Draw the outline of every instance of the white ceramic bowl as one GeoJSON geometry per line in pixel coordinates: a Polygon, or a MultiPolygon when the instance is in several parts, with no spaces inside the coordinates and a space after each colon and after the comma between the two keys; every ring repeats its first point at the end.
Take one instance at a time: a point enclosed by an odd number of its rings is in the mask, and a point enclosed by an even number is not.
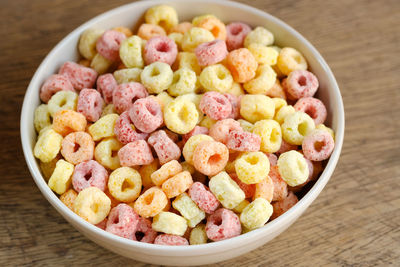
{"type": "Polygon", "coordinates": [[[330,178],[338,161],[342,146],[344,131],[344,110],[341,95],[333,74],[324,60],[314,47],[303,37],[289,26],[278,19],[260,10],[238,3],[227,1],[196,0],[192,1],[182,0],[171,0],[169,1],[147,1],[137,2],[119,7],[96,17],[79,27],[63,39],[47,56],[37,70],[28,87],[23,104],[21,116],[21,139],[25,158],[31,173],[37,185],[42,193],[56,210],[79,231],[97,244],[126,257],[149,263],[167,265],[195,265],[213,263],[233,258],[250,251],[268,242],[286,229],[300,216],[319,194],[330,178]],[[263,26],[270,30],[275,36],[277,45],[294,47],[303,53],[307,60],[311,69],[319,79],[320,85],[318,96],[326,105],[329,113],[328,124],[336,131],[336,146],[324,171],[319,179],[311,189],[296,205],[283,215],[261,228],[231,239],[202,245],[178,247],[162,246],[137,242],[122,238],[104,231],[88,223],[67,208],[49,188],[42,176],[37,162],[32,151],[36,139],[36,135],[33,124],[33,116],[35,108],[40,104],[39,89],[46,78],[57,71],[64,61],[78,59],[77,45],[80,34],[89,27],[109,28],[122,25],[130,26],[137,25],[146,10],[150,7],[162,3],[167,3],[176,8],[181,21],[189,20],[197,15],[210,13],[214,14],[225,22],[236,21],[242,21],[254,26],[263,26]]]}

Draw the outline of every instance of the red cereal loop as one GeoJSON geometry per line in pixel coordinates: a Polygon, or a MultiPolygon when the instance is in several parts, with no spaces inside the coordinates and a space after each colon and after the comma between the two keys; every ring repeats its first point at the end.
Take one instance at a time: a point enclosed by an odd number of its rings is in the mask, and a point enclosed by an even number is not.
{"type": "Polygon", "coordinates": [[[136,128],[145,133],[150,133],[154,131],[163,124],[163,116],[160,104],[155,100],[151,97],[147,97],[140,99],[136,100],[130,108],[128,112],[131,120],[134,124],[136,128]]]}
{"type": "Polygon", "coordinates": [[[229,116],[232,112],[232,106],[229,100],[222,94],[218,92],[212,91],[210,92],[206,92],[202,97],[200,103],[200,110],[211,118],[215,120],[220,120],[228,118],[229,116]]]}
{"type": "Polygon", "coordinates": [[[195,54],[197,58],[198,62],[200,66],[207,66],[215,64],[224,60],[228,53],[225,41],[217,39],[216,40],[209,42],[203,43],[197,46],[195,50],[195,54]]]}
{"type": "Polygon", "coordinates": [[[241,130],[234,130],[229,132],[228,136],[227,147],[230,149],[237,151],[250,152],[254,152],[259,151],[261,142],[261,137],[255,134],[245,131],[241,130]]]}
{"type": "Polygon", "coordinates": [[[93,122],[97,121],[100,117],[101,115],[104,102],[100,94],[97,90],[93,89],[84,89],[80,91],[80,93],[78,99],[77,107],[77,111],[85,116],[87,120],[93,122]]]}
{"type": "Polygon", "coordinates": [[[236,130],[237,131],[243,131],[242,127],[241,127],[239,122],[234,120],[235,119],[225,119],[223,120],[218,121],[210,128],[209,132],[209,135],[215,140],[224,144],[228,143],[229,132],[236,130]]]}
{"type": "Polygon", "coordinates": [[[271,153],[265,153],[269,160],[271,168],[272,166],[276,166],[277,165],[277,161],[278,159],[276,155],[271,153]]]}
{"type": "Polygon", "coordinates": [[[96,45],[96,48],[99,54],[103,56],[105,58],[111,61],[117,61],[119,58],[119,49],[122,42],[122,41],[126,39],[126,35],[118,31],[112,30],[108,30],[104,32],[102,36],[98,38],[96,45]]]}
{"type": "Polygon", "coordinates": [[[105,103],[109,104],[113,102],[113,92],[114,90],[118,85],[114,77],[111,73],[107,73],[107,74],[100,75],[97,80],[97,89],[102,95],[105,102],[105,103]]]}
{"type": "Polygon", "coordinates": [[[83,66],[73,62],[68,61],[63,64],[59,71],[59,74],[66,76],[76,90],[81,90],[84,88],[93,88],[96,81],[97,76],[97,72],[93,69],[83,66]]]}
{"type": "Polygon", "coordinates": [[[149,138],[148,137],[148,142],[154,149],[159,159],[160,164],[162,165],[172,160],[177,160],[179,159],[181,155],[181,151],[177,144],[174,143],[168,136],[164,130],[160,130],[151,134],[149,138]]]}
{"type": "Polygon", "coordinates": [[[47,103],[53,95],[59,91],[75,91],[73,86],[71,82],[69,81],[68,77],[63,75],[58,74],[54,74],[47,78],[40,90],[40,98],[43,102],[47,103]]]}
{"type": "Polygon", "coordinates": [[[119,204],[110,211],[106,227],[106,231],[124,238],[133,239],[136,231],[139,220],[139,217],[129,205],[121,203],[119,204]]]}
{"type": "Polygon", "coordinates": [[[107,222],[107,218],[104,219],[104,220],[97,224],[95,226],[103,230],[107,229],[106,228],[107,222]]]}
{"type": "Polygon", "coordinates": [[[210,214],[214,212],[218,207],[220,203],[217,199],[205,185],[199,182],[195,182],[190,187],[188,192],[190,197],[198,206],[201,209],[205,212],[210,214]]]}
{"type": "Polygon", "coordinates": [[[278,168],[277,166],[272,166],[270,169],[269,175],[268,175],[271,179],[273,183],[274,187],[273,196],[272,201],[279,201],[284,199],[288,194],[288,186],[286,182],[282,179],[279,173],[278,168]]]}
{"type": "Polygon", "coordinates": [[[189,138],[195,135],[203,134],[208,135],[209,131],[208,128],[200,126],[196,126],[188,133],[183,135],[182,138],[183,142],[186,143],[189,138]]]}
{"type": "Polygon", "coordinates": [[[290,190],[288,194],[283,200],[277,201],[272,203],[273,209],[273,213],[271,217],[271,220],[276,218],[278,217],[287,211],[292,207],[298,202],[298,199],[296,195],[291,191],[290,190]]]}
{"type": "Polygon", "coordinates": [[[72,184],[74,189],[78,193],[84,189],[90,187],[96,187],[103,191],[105,191],[108,179],[108,173],[106,169],[95,160],[88,160],[90,161],[83,162],[76,165],[73,173],[72,180],[72,184]]]}
{"type": "Polygon", "coordinates": [[[159,234],[155,239],[154,244],[160,245],[175,246],[189,245],[189,244],[188,240],[183,237],[175,235],[167,234],[159,234]]]}
{"type": "Polygon", "coordinates": [[[239,117],[240,111],[240,101],[241,97],[238,97],[232,94],[226,93],[222,94],[228,99],[231,104],[232,108],[231,114],[227,117],[229,118],[236,119],[239,117]]]}
{"type": "Polygon", "coordinates": [[[171,65],[174,63],[177,56],[178,51],[177,46],[175,42],[169,38],[165,36],[156,36],[148,40],[145,46],[144,51],[144,58],[146,65],[148,65],[154,62],[162,62],[171,65]]]}
{"type": "Polygon", "coordinates": [[[153,243],[157,235],[157,232],[152,229],[151,222],[150,220],[145,218],[139,217],[139,220],[137,225],[136,230],[132,236],[133,240],[142,242],[147,243],[153,243]]]}
{"type": "Polygon", "coordinates": [[[151,163],[154,159],[151,150],[149,146],[145,140],[137,140],[127,144],[118,151],[118,158],[119,156],[121,166],[131,167],[139,165],[147,165],[151,163]]]}
{"type": "Polygon", "coordinates": [[[147,138],[148,134],[144,133],[140,133],[134,130],[132,126],[132,122],[128,113],[128,111],[124,111],[119,117],[116,121],[114,129],[114,132],[117,138],[121,143],[125,144],[138,140],[143,140],[147,138]]]}
{"type": "Polygon", "coordinates": [[[218,241],[223,240],[234,237],[240,235],[242,230],[241,225],[239,218],[235,213],[230,210],[224,208],[220,208],[208,217],[205,230],[208,238],[214,241],[218,241]]]}
{"type": "Polygon", "coordinates": [[[240,48],[244,47],[243,46],[244,41],[248,33],[251,32],[251,27],[248,25],[244,23],[238,22],[232,22],[226,26],[227,36],[226,42],[228,50],[231,51],[240,48]]]}
{"type": "Polygon", "coordinates": [[[113,94],[113,103],[115,108],[118,113],[121,113],[129,109],[129,108],[137,99],[144,98],[148,96],[148,92],[142,84],[135,82],[131,82],[129,83],[124,83],[119,85],[114,89],[113,94]]]}
{"type": "Polygon", "coordinates": [[[314,121],[316,125],[324,123],[326,119],[327,115],[327,110],[325,106],[322,101],[316,98],[312,97],[305,97],[299,99],[294,106],[294,107],[296,111],[301,111],[308,114],[314,121]]]}
{"type": "Polygon", "coordinates": [[[319,86],[318,78],[312,73],[306,70],[296,70],[291,72],[288,76],[284,85],[287,91],[292,98],[297,99],[305,97],[312,97],[316,92],[319,86]]]}
{"type": "Polygon", "coordinates": [[[227,147],[223,144],[219,142],[213,141],[204,141],[197,145],[193,153],[193,161],[195,169],[203,174],[210,176],[215,175],[224,169],[228,161],[229,157],[229,151],[227,147]]]}
{"type": "Polygon", "coordinates": [[[86,161],[93,159],[94,147],[94,142],[92,138],[88,133],[84,132],[72,132],[65,137],[62,142],[61,154],[67,161],[75,165],[80,163],[86,161]]]}
{"type": "Polygon", "coordinates": [[[325,130],[315,130],[305,137],[302,143],[302,148],[304,156],[308,159],[314,161],[321,161],[326,159],[330,156],[333,151],[334,147],[334,141],[331,135],[325,130]]]}
{"type": "Polygon", "coordinates": [[[293,145],[288,143],[282,139],[281,145],[279,150],[276,152],[277,156],[278,156],[283,153],[287,152],[291,150],[297,150],[298,146],[297,145],[293,145]]]}
{"type": "Polygon", "coordinates": [[[244,183],[237,177],[236,173],[229,173],[229,176],[235,181],[245,194],[245,198],[250,198],[254,195],[255,191],[255,184],[248,184],[244,183]]]}

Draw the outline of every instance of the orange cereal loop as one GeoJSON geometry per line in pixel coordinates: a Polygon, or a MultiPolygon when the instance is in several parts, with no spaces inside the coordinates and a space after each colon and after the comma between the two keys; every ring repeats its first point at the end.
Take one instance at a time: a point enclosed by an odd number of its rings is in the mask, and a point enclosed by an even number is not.
{"type": "Polygon", "coordinates": [[[80,131],[85,131],[85,130],[87,123],[86,119],[82,114],[72,110],[60,110],[55,113],[53,117],[53,130],[64,136],[68,135],[70,133],[80,131]]]}
{"type": "Polygon", "coordinates": [[[156,36],[166,36],[166,34],[165,30],[161,27],[157,25],[151,24],[143,24],[139,27],[137,35],[141,38],[145,40],[148,40],[156,36]]]}
{"type": "Polygon", "coordinates": [[[229,53],[227,57],[227,66],[231,73],[235,82],[242,83],[248,82],[255,77],[258,64],[256,60],[252,54],[248,49],[244,48],[239,48],[241,49],[234,50],[229,53]]]}
{"type": "Polygon", "coordinates": [[[87,59],[82,59],[78,62],[81,66],[82,65],[86,67],[90,67],[91,61],[87,59]]]}
{"type": "Polygon", "coordinates": [[[228,161],[229,157],[229,149],[223,144],[219,142],[213,141],[204,141],[199,144],[196,147],[193,154],[193,159],[194,167],[201,173],[206,175],[211,176],[215,175],[224,169],[228,161]]]}
{"type": "Polygon", "coordinates": [[[73,210],[75,200],[78,194],[77,192],[72,189],[69,189],[69,190],[62,194],[60,197],[61,202],[63,202],[69,209],[73,210]]]}
{"type": "Polygon", "coordinates": [[[122,33],[127,37],[129,37],[133,35],[132,31],[128,28],[127,27],[119,26],[120,27],[116,27],[111,30],[117,31],[122,33]]]}
{"type": "Polygon", "coordinates": [[[151,177],[151,179],[154,184],[159,186],[163,184],[166,180],[182,171],[182,167],[180,163],[176,160],[173,160],[166,163],[157,170],[152,173],[150,177],[151,177]]]}
{"type": "Polygon", "coordinates": [[[257,198],[263,198],[265,199],[269,202],[271,202],[273,198],[274,189],[274,185],[272,179],[268,176],[260,182],[255,185],[255,192],[253,196],[253,201],[257,198]]]}
{"type": "Polygon", "coordinates": [[[189,30],[193,27],[192,23],[188,22],[184,22],[180,23],[176,25],[171,28],[170,33],[172,33],[174,32],[183,34],[189,30]]]}
{"type": "Polygon", "coordinates": [[[197,24],[197,27],[203,28],[210,31],[216,39],[224,40],[225,42],[227,35],[226,28],[224,23],[221,22],[218,18],[211,16],[210,17],[206,17],[197,24]]]}
{"type": "Polygon", "coordinates": [[[141,216],[145,218],[153,217],[165,209],[168,205],[168,199],[164,192],[158,187],[152,187],[147,190],[135,201],[134,206],[134,211],[141,216]]]}
{"type": "Polygon", "coordinates": [[[69,134],[63,139],[62,144],[61,153],[66,160],[71,163],[75,165],[80,163],[86,161],[93,159],[94,149],[94,142],[92,138],[88,133],[84,132],[75,132],[69,134]]]}
{"type": "Polygon", "coordinates": [[[168,198],[172,198],[177,196],[186,191],[193,183],[192,177],[190,173],[188,171],[184,171],[182,172],[177,174],[166,181],[162,184],[162,189],[168,198]]]}
{"type": "Polygon", "coordinates": [[[280,79],[276,79],[276,80],[273,86],[267,91],[266,95],[270,97],[277,98],[281,98],[286,100],[286,94],[279,80],[280,79]]]}

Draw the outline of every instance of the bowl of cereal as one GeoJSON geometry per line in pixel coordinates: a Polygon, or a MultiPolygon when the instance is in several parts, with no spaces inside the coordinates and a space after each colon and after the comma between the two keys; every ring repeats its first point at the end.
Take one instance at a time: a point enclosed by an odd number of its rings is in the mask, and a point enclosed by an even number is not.
{"type": "Polygon", "coordinates": [[[32,78],[26,93],[21,114],[21,138],[25,158],[33,178],[42,193],[55,209],[80,232],[99,245],[123,256],[148,263],[168,265],[195,265],[213,263],[239,256],[268,242],[289,227],[317,197],[329,180],[339,159],[344,133],[344,109],[339,89],[331,70],[316,49],[301,35],[282,21],[260,10],[236,2],[201,0],[172,0],[168,1],[141,1],[125,5],[95,17],[66,36],[45,58],[32,78]]]}

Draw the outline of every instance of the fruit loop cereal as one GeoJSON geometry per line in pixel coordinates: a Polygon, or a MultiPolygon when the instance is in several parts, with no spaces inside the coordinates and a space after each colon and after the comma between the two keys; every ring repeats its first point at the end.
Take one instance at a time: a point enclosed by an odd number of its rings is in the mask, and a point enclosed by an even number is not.
{"type": "Polygon", "coordinates": [[[142,25],[116,25],[108,28],[94,28],[83,31],[77,44],[80,57],[77,62],[67,61],[40,86],[38,95],[42,103],[35,109],[33,123],[38,136],[33,151],[48,186],[68,208],[88,222],[103,230],[135,242],[142,242],[168,246],[195,245],[232,238],[261,227],[283,214],[297,203],[318,178],[335,147],[335,133],[330,127],[329,108],[317,97],[320,84],[317,77],[309,70],[306,58],[293,47],[276,47],[274,34],[267,28],[236,21],[223,21],[212,14],[201,14],[187,21],[180,21],[176,9],[167,5],[156,5],[144,12],[142,25]]]}

